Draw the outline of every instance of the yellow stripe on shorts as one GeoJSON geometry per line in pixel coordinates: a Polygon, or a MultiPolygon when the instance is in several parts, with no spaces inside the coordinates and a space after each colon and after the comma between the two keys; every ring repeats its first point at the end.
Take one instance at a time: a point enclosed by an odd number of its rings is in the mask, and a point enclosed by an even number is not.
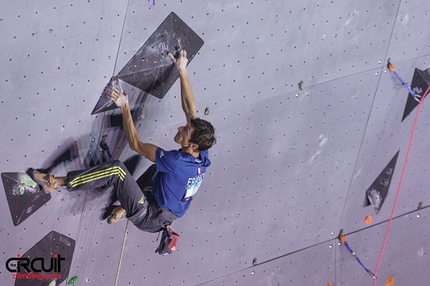
{"type": "Polygon", "coordinates": [[[72,182],[81,178],[84,179],[86,179],[95,175],[96,175],[108,172],[115,170],[116,170],[119,172],[125,177],[125,172],[121,167],[117,166],[114,166],[109,168],[97,171],[83,175],[82,175],[78,177],[73,180],[72,181],[72,182]]]}
{"type": "Polygon", "coordinates": [[[114,166],[103,170],[101,170],[90,173],[77,177],[70,182],[70,187],[76,187],[80,185],[100,179],[105,178],[111,176],[118,175],[121,181],[124,181],[126,174],[124,170],[120,167],[118,166],[114,166]]]}

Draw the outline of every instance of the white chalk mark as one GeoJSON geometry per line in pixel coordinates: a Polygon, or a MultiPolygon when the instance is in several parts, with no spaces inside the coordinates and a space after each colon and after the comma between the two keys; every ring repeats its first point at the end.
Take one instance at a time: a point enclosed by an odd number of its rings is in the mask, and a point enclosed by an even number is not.
{"type": "Polygon", "coordinates": [[[322,134],[321,136],[320,134],[319,141],[319,146],[321,147],[326,144],[326,143],[328,140],[327,136],[326,138],[325,135],[326,134],[322,134]]]}
{"type": "Polygon", "coordinates": [[[355,11],[353,12],[350,14],[348,14],[352,16],[351,17],[345,21],[344,26],[350,25],[349,24],[354,17],[359,14],[359,11],[355,11]]]}
{"type": "Polygon", "coordinates": [[[360,173],[361,173],[361,168],[360,168],[357,173],[358,174],[354,175],[354,178],[358,178],[360,173]]]}
{"type": "Polygon", "coordinates": [[[318,151],[311,157],[310,161],[311,165],[313,161],[316,160],[316,159],[321,152],[322,151],[318,151]]]}
{"type": "Polygon", "coordinates": [[[400,19],[402,25],[405,27],[407,26],[409,19],[409,14],[405,14],[403,17],[403,18],[400,19]]]}

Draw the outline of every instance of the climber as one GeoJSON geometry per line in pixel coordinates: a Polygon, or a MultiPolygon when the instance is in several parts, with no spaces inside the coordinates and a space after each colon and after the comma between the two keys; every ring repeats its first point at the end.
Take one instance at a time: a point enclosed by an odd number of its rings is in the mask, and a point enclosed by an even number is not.
{"type": "Polygon", "coordinates": [[[88,169],[69,172],[66,177],[59,177],[49,174],[45,174],[31,168],[27,172],[32,179],[43,187],[44,191],[51,192],[60,187],[64,187],[70,191],[112,186],[120,204],[114,208],[108,219],[108,223],[115,223],[125,218],[129,219],[140,230],[151,232],[158,232],[174,220],[183,216],[188,209],[204,178],[207,169],[211,164],[208,151],[216,141],[214,127],[207,121],[196,117],[196,106],[193,93],[190,85],[186,68],[188,62],[186,50],[181,50],[177,59],[172,54],[168,53],[179,74],[180,82],[182,107],[186,117],[186,125],[178,127],[178,131],[174,137],[174,141],[182,147],[178,150],[167,151],[155,145],[148,143],[143,143],[139,138],[131,116],[130,108],[127,94],[112,86],[106,87],[106,93],[121,110],[123,117],[123,127],[131,149],[155,163],[143,176],[148,176],[147,185],[141,186],[136,182],[123,164],[117,160],[108,161],[88,169]]]}

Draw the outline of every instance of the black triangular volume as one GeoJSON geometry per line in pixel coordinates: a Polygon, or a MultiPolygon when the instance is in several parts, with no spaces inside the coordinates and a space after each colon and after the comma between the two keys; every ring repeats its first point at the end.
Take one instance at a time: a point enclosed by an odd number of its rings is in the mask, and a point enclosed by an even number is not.
{"type": "MultiPolygon", "coordinates": [[[[414,92],[417,99],[420,100],[424,95],[430,85],[430,68],[423,71],[416,68],[414,74],[413,80],[412,81],[411,88],[414,92]]],[[[402,121],[418,106],[419,102],[415,100],[411,93],[409,93],[408,96],[403,115],[402,120],[402,121]]]]}
{"type": "MultiPolygon", "coordinates": [[[[100,97],[98,101],[91,114],[92,115],[110,110],[112,110],[118,108],[116,104],[103,92],[100,97]]],[[[120,82],[117,77],[112,77],[109,82],[107,86],[112,85],[119,89],[123,92],[120,82]]]]}
{"type": "Polygon", "coordinates": [[[134,155],[125,160],[123,163],[126,167],[129,172],[129,173],[133,175],[138,165],[141,160],[142,157],[141,156],[136,154],[137,155],[134,155]]]}
{"type": "Polygon", "coordinates": [[[149,186],[152,186],[154,183],[155,177],[157,173],[155,164],[152,164],[136,181],[141,189],[143,190],[149,186]]]}
{"type": "Polygon", "coordinates": [[[117,108],[117,107],[111,100],[106,97],[104,93],[100,96],[100,97],[98,101],[91,114],[92,115],[110,110],[117,108]]]}
{"type": "Polygon", "coordinates": [[[414,99],[411,93],[409,93],[408,96],[404,111],[402,119],[402,121],[414,110],[419,103],[414,99]]]}
{"type": "Polygon", "coordinates": [[[70,270],[75,247],[76,241],[69,237],[55,231],[52,231],[44,237],[25,253],[21,255],[21,259],[27,259],[30,261],[29,265],[33,266],[32,261],[37,258],[40,261],[35,261],[34,265],[36,265],[39,269],[41,265],[52,268],[52,271],[47,271],[31,273],[27,273],[23,266],[17,274],[27,274],[40,275],[41,279],[16,279],[14,286],[26,286],[30,285],[37,286],[41,286],[48,285],[52,280],[56,280],[56,285],[60,285],[68,277],[70,270]]]}
{"type": "Polygon", "coordinates": [[[392,177],[394,173],[395,168],[398,157],[400,151],[398,151],[392,159],[372,184],[366,191],[366,202],[365,206],[369,205],[371,204],[375,209],[378,213],[381,208],[384,201],[387,196],[392,177]]]}
{"type": "Polygon", "coordinates": [[[176,56],[179,50],[185,50],[190,63],[205,42],[185,23],[172,11],[168,16],[141,47],[118,74],[118,78],[132,85],[137,88],[150,94],[160,99],[162,99],[179,77],[179,75],[167,53],[169,52],[176,56]]]}
{"type": "Polygon", "coordinates": [[[6,172],[1,174],[1,176],[9,208],[14,226],[17,226],[46,204],[51,199],[51,195],[46,193],[41,187],[31,180],[29,176],[24,172],[6,172]]]}

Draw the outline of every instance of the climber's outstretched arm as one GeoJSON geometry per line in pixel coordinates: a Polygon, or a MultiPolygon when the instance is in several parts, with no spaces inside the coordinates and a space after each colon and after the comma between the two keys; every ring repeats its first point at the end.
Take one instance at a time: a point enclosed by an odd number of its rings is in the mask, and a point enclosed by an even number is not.
{"type": "Polygon", "coordinates": [[[131,149],[150,160],[150,161],[155,162],[156,158],[156,151],[158,147],[155,145],[141,142],[136,129],[132,118],[127,93],[122,93],[115,87],[110,86],[106,88],[106,92],[120,109],[121,109],[123,117],[123,125],[127,140],[129,144],[131,149]]]}
{"type": "Polygon", "coordinates": [[[196,106],[194,97],[188,77],[186,69],[187,63],[188,63],[187,54],[185,50],[181,50],[177,59],[170,53],[168,55],[172,60],[176,67],[179,73],[181,89],[181,97],[182,107],[184,112],[186,116],[187,123],[189,123],[191,118],[196,117],[196,106]]]}

